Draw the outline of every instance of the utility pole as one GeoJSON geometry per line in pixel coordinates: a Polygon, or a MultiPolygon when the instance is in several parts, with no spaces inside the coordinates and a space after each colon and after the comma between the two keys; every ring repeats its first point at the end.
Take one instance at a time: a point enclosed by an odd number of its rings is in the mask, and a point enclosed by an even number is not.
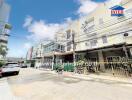
{"type": "Polygon", "coordinates": [[[53,50],[52,63],[52,70],[54,70],[55,58],[55,51],[56,41],[54,41],[53,44],[53,50]]]}
{"type": "Polygon", "coordinates": [[[76,59],[75,50],[75,33],[72,32],[72,38],[73,50],[73,58],[74,68],[75,66],[76,59]]]}
{"type": "Polygon", "coordinates": [[[126,45],[127,43],[126,39],[129,34],[125,32],[124,35],[125,40],[125,44],[123,46],[123,50],[125,53],[126,58],[128,59],[129,58],[126,45]]]}

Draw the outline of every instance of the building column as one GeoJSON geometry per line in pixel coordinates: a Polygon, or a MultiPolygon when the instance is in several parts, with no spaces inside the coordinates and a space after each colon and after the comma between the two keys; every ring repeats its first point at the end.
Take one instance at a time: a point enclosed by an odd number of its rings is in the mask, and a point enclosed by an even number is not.
{"type": "Polygon", "coordinates": [[[52,69],[51,70],[55,69],[54,68],[54,66],[56,58],[54,54],[52,57],[52,69]]]}
{"type": "Polygon", "coordinates": [[[130,48],[130,55],[132,58],[132,48],[130,48]]]}
{"type": "Polygon", "coordinates": [[[127,59],[129,58],[126,46],[124,44],[123,46],[123,50],[127,59]]]}
{"type": "Polygon", "coordinates": [[[102,51],[98,51],[98,57],[100,64],[99,62],[100,66],[100,70],[103,72],[105,71],[105,66],[104,61],[103,52],[102,51]]]}

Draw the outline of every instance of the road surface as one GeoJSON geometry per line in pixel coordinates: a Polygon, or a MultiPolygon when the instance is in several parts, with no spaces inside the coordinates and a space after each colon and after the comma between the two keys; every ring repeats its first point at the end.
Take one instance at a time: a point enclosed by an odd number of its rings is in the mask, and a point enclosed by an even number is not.
{"type": "Polygon", "coordinates": [[[15,96],[18,97],[22,98],[22,100],[132,100],[132,87],[125,86],[121,86],[117,84],[114,83],[116,82],[106,81],[97,81],[93,79],[89,80],[87,80],[76,78],[65,76],[54,74],[45,71],[41,71],[36,69],[26,68],[28,69],[21,69],[21,71],[19,75],[17,76],[13,76],[7,77],[7,80],[12,91],[15,96]]]}

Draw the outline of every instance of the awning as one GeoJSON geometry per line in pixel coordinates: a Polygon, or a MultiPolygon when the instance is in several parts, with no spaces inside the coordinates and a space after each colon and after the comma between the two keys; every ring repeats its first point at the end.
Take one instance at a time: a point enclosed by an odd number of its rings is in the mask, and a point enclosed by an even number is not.
{"type": "Polygon", "coordinates": [[[111,50],[123,48],[122,46],[124,45],[128,46],[129,45],[125,43],[121,43],[119,44],[115,44],[102,47],[89,49],[78,51],[76,51],[76,53],[87,52],[94,52],[102,50],[102,51],[105,50],[110,50],[111,48],[111,50]]]}
{"type": "Polygon", "coordinates": [[[58,56],[68,55],[73,54],[73,51],[68,51],[70,52],[55,52],[44,54],[44,57],[51,57],[55,55],[58,56]]]}
{"type": "Polygon", "coordinates": [[[56,52],[55,55],[59,56],[63,56],[73,54],[73,51],[67,51],[69,52],[64,52],[60,53],[56,52]]]}

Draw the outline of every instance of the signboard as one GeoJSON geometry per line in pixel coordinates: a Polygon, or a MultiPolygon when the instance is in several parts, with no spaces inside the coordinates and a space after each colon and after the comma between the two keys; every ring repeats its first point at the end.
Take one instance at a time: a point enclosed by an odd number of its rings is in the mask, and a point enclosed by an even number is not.
{"type": "Polygon", "coordinates": [[[115,16],[119,17],[124,16],[124,10],[125,8],[119,5],[117,5],[115,6],[110,8],[111,10],[111,16],[115,16]]]}

